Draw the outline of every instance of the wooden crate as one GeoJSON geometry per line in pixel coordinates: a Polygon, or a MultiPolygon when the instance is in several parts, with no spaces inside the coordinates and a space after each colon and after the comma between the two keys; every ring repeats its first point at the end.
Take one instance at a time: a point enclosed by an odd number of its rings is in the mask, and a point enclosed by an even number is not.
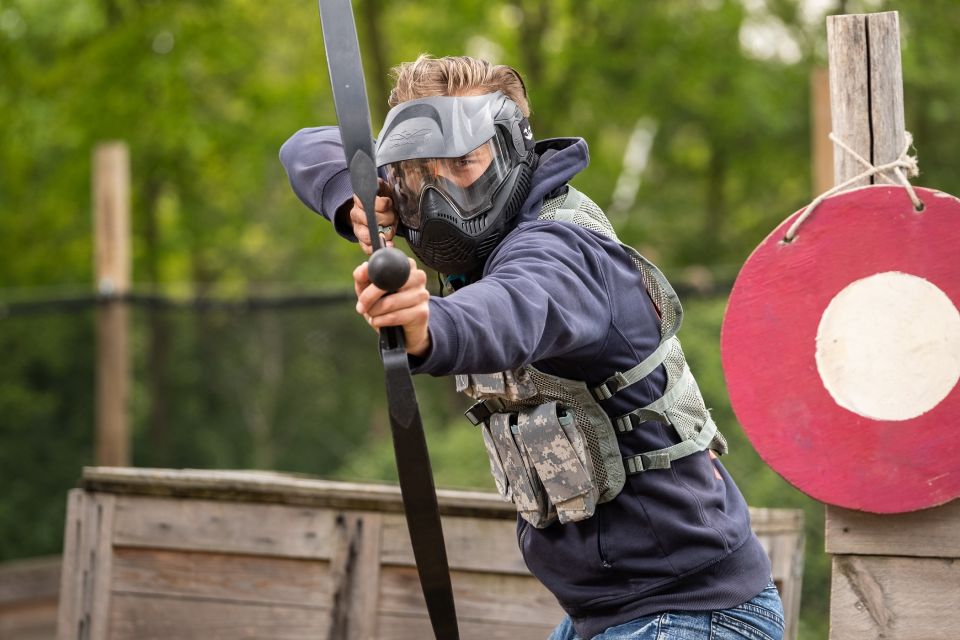
{"type": "Polygon", "coordinates": [[[827,508],[825,548],[833,557],[830,627],[830,640],[866,640],[894,638],[898,640],[954,640],[960,636],[960,499],[938,507],[915,512],[892,515],[878,515],[832,507],[827,508]]]}
{"type": "MultiPolygon", "coordinates": [[[[61,639],[250,639],[411,640],[432,637],[412,557],[398,489],[390,486],[339,483],[266,472],[185,471],[109,468],[86,468],[80,487],[69,494],[57,638],[61,639]]],[[[514,509],[494,495],[482,492],[440,491],[439,495],[462,639],[543,640],[563,615],[554,598],[528,573],[517,548],[514,509]]],[[[802,563],[802,519],[799,510],[753,510],[755,528],[773,558],[775,575],[790,606],[789,621],[795,625],[802,563]]]]}

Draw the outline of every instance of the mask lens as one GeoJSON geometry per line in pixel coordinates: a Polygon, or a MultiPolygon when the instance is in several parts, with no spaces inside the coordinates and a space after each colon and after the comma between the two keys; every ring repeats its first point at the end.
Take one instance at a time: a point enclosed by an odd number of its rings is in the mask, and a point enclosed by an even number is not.
{"type": "Polygon", "coordinates": [[[479,215],[491,207],[494,195],[512,167],[510,156],[499,134],[463,156],[454,158],[435,158],[406,160],[386,165],[387,180],[393,191],[394,207],[404,224],[410,228],[418,229],[421,223],[420,202],[422,195],[427,188],[434,189],[452,204],[462,219],[470,219],[479,215]]]}
{"type": "Polygon", "coordinates": [[[419,229],[421,221],[419,202],[423,186],[425,182],[424,177],[430,170],[429,160],[410,160],[391,164],[386,166],[386,182],[390,185],[391,189],[394,208],[402,223],[409,228],[419,229]]]}

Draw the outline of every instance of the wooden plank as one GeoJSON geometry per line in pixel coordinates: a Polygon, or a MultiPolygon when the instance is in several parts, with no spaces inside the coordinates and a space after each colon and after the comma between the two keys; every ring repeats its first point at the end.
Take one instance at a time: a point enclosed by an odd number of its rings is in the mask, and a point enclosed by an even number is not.
{"type": "Polygon", "coordinates": [[[361,521],[362,529],[355,562],[350,601],[349,618],[346,640],[377,640],[376,627],[376,616],[371,614],[379,609],[379,588],[381,577],[381,552],[383,532],[382,515],[378,513],[364,513],[361,521]]]}
{"type": "Polygon", "coordinates": [[[194,550],[299,558],[330,559],[330,542],[333,536],[333,514],[328,511],[286,505],[256,504],[207,500],[188,500],[171,498],[139,497],[122,495],[117,497],[118,502],[115,541],[117,546],[194,550]]]}
{"type": "Polygon", "coordinates": [[[85,557],[84,573],[83,612],[88,623],[89,635],[82,636],[83,640],[108,640],[108,615],[111,601],[110,594],[110,584],[113,558],[112,537],[116,497],[109,495],[93,495],[86,502],[85,529],[87,533],[82,550],[85,557]]]}
{"type": "Polygon", "coordinates": [[[911,513],[880,515],[828,506],[826,513],[826,526],[825,545],[827,553],[838,554],[919,556],[951,558],[960,558],[960,537],[957,532],[960,521],[960,500],[955,500],[944,505],[911,513]]]}
{"type": "MultiPolygon", "coordinates": [[[[867,15],[869,59],[872,154],[871,161],[876,166],[896,160],[904,150],[905,138],[903,87],[898,12],[892,11],[867,15]]],[[[875,178],[874,183],[881,182],[875,178]]]]}
{"type": "Polygon", "coordinates": [[[57,602],[55,598],[48,600],[35,600],[25,604],[0,606],[0,638],[7,640],[49,640],[56,637],[57,611],[57,602]]]}
{"type": "MultiPolygon", "coordinates": [[[[483,571],[525,575],[529,573],[517,546],[515,522],[479,521],[469,518],[443,517],[443,524],[449,562],[452,569],[483,571]]],[[[751,511],[753,528],[764,544],[776,567],[775,577],[786,579],[797,576],[797,572],[802,570],[802,512],[793,510],[756,509],[751,511]]],[[[387,513],[384,517],[383,563],[415,566],[405,520],[402,516],[387,513]]]]}
{"type": "MultiPolygon", "coordinates": [[[[552,594],[531,576],[517,576],[459,571],[452,571],[451,576],[456,604],[458,621],[463,625],[490,620],[536,627],[542,629],[552,629],[562,618],[564,614],[552,594]]],[[[379,610],[382,614],[427,619],[425,604],[415,569],[404,567],[385,567],[382,573],[379,610]]],[[[377,638],[384,637],[385,630],[380,628],[377,638]]]]}
{"type": "Polygon", "coordinates": [[[7,562],[0,565],[0,638],[15,640],[50,640],[56,636],[57,615],[61,560],[59,555],[7,562]]]}
{"type": "MultiPolygon", "coordinates": [[[[465,570],[524,575],[529,574],[518,547],[516,535],[516,524],[511,521],[478,520],[451,516],[442,518],[448,561],[451,570],[465,570]]],[[[386,514],[383,518],[383,537],[382,560],[384,564],[415,566],[407,525],[404,516],[386,514]]]]}
{"type": "Polygon", "coordinates": [[[316,640],[323,637],[329,624],[329,615],[325,609],[307,607],[252,604],[190,598],[163,598],[126,593],[116,593],[110,616],[110,640],[235,640],[239,638],[246,640],[316,640]]]}
{"type": "Polygon", "coordinates": [[[797,637],[799,630],[800,602],[802,587],[804,551],[804,535],[801,529],[773,534],[758,534],[757,536],[764,548],[771,562],[771,571],[773,579],[779,590],[784,609],[785,627],[784,637],[791,640],[797,637]]]}
{"type": "Polygon", "coordinates": [[[363,534],[361,519],[355,516],[338,513],[335,518],[332,544],[330,578],[331,576],[330,601],[330,627],[326,636],[328,640],[333,640],[347,637],[350,610],[349,599],[352,594],[354,567],[357,556],[358,546],[363,534]]]}
{"type": "MultiPolygon", "coordinates": [[[[121,295],[129,291],[131,278],[130,227],[130,178],[129,155],[126,145],[121,142],[99,144],[94,150],[92,183],[94,218],[95,273],[98,291],[103,294],[121,295]]],[[[96,431],[95,458],[99,465],[130,465],[130,440],[128,419],[129,383],[129,328],[128,311],[120,301],[112,301],[98,310],[97,321],[96,394],[96,431]]]]}
{"type": "Polygon", "coordinates": [[[111,542],[115,497],[107,495],[88,495],[78,491],[71,491],[65,535],[66,539],[60,589],[61,598],[58,611],[57,638],[61,640],[100,640],[106,638],[106,617],[110,602],[109,585],[112,555],[111,542]]]}
{"type": "Polygon", "coordinates": [[[70,491],[68,513],[65,534],[65,541],[58,613],[57,640],[106,640],[106,618],[110,603],[109,591],[112,559],[111,536],[114,515],[115,497],[107,495],[90,495],[80,491],[70,491]]]}
{"type": "MultiPolygon", "coordinates": [[[[871,156],[870,103],[866,15],[840,15],[827,17],[827,28],[831,109],[831,117],[833,132],[842,142],[869,161],[871,156]]],[[[864,167],[847,153],[839,151],[834,154],[834,183],[839,184],[863,171],[864,167]]],[[[868,178],[853,184],[851,188],[872,184],[868,178]]]]}
{"type": "Polygon", "coordinates": [[[750,507],[749,511],[752,530],[758,535],[785,534],[803,533],[803,511],[799,509],[761,508],[750,507]]]}
{"type": "Polygon", "coordinates": [[[770,559],[772,575],[775,580],[782,580],[786,577],[793,575],[797,540],[797,536],[773,535],[756,535],[770,559]]]}
{"type": "MultiPolygon", "coordinates": [[[[485,621],[474,620],[461,623],[459,629],[461,640],[543,640],[548,637],[554,626],[532,625],[522,623],[498,621],[492,618],[485,621]]],[[[428,618],[413,618],[392,614],[379,615],[378,626],[382,630],[377,640],[425,640],[433,637],[428,618]]]]}
{"type": "MultiPolygon", "coordinates": [[[[335,509],[403,513],[403,506],[398,486],[367,483],[338,482],[268,471],[229,471],[86,467],[80,485],[87,490],[126,495],[146,495],[231,501],[278,503],[335,509]]],[[[515,520],[516,512],[512,505],[503,501],[497,494],[490,492],[440,489],[437,494],[441,513],[484,518],[515,520]]]]}
{"type": "Polygon", "coordinates": [[[369,614],[378,607],[378,587],[380,576],[380,550],[382,531],[380,513],[341,513],[336,514],[333,548],[331,559],[329,608],[331,620],[327,636],[328,640],[358,640],[375,638],[375,617],[369,614]]]}
{"type": "Polygon", "coordinates": [[[84,506],[88,496],[82,489],[75,489],[68,492],[64,537],[64,545],[62,557],[60,592],[57,619],[57,640],[69,640],[79,637],[81,621],[80,606],[80,596],[83,587],[81,565],[81,549],[84,506]]]}
{"type": "Polygon", "coordinates": [[[264,605],[325,607],[329,599],[330,575],[328,563],[323,561],[215,553],[131,548],[120,548],[114,550],[112,582],[111,589],[113,594],[133,594],[163,598],[177,597],[264,605]]]}
{"type": "MultiPolygon", "coordinates": [[[[85,467],[80,485],[88,490],[123,495],[192,498],[230,502],[258,503],[262,502],[368,512],[403,513],[402,499],[397,485],[332,481],[296,474],[250,470],[182,470],[116,467],[85,467]]],[[[495,492],[438,489],[438,498],[442,514],[516,522],[516,511],[512,504],[505,502],[495,492]]],[[[795,509],[750,508],[753,528],[759,533],[802,528],[802,511],[795,509]]]]}
{"type": "MultiPolygon", "coordinates": [[[[827,20],[832,125],[834,134],[860,156],[876,166],[895,160],[902,153],[905,140],[902,73],[897,12],[884,12],[875,14],[829,16],[827,20]]],[[[847,152],[840,150],[834,153],[834,181],[838,184],[864,171],[865,167],[847,152]]],[[[851,188],[882,182],[879,178],[858,180],[851,188]]]]}
{"type": "Polygon", "coordinates": [[[830,616],[830,640],[870,640],[874,639],[921,640],[955,640],[960,626],[960,563],[947,559],[840,555],[834,556],[830,616]]]}
{"type": "Polygon", "coordinates": [[[60,556],[49,556],[12,561],[0,564],[0,607],[27,602],[34,600],[56,600],[60,589],[61,560],[60,556]]]}

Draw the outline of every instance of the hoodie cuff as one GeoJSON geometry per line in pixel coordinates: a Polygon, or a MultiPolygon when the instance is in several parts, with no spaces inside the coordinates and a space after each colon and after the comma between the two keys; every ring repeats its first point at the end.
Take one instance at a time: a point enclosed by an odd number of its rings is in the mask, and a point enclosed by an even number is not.
{"type": "Polygon", "coordinates": [[[353,199],[353,192],[348,170],[344,169],[332,176],[325,184],[321,198],[322,210],[328,212],[335,229],[338,234],[348,240],[356,242],[357,240],[349,221],[338,217],[337,212],[342,206],[353,199]]]}
{"type": "Polygon", "coordinates": [[[459,340],[456,326],[452,319],[442,307],[437,303],[438,299],[431,298],[429,302],[430,316],[428,329],[430,337],[430,348],[424,356],[409,356],[409,361],[412,373],[418,374],[423,373],[439,376],[446,375],[455,367],[455,363],[459,350],[459,340]]]}

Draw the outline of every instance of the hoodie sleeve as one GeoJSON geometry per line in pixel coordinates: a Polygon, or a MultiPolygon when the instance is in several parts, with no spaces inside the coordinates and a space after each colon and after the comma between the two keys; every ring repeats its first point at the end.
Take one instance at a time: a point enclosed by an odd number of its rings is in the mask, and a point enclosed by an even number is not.
{"type": "Polygon", "coordinates": [[[292,188],[301,201],[311,209],[333,222],[337,232],[347,240],[357,241],[349,224],[335,218],[337,209],[352,199],[353,195],[338,127],[332,126],[301,129],[285,142],[280,150],[280,160],[286,171],[292,188]]]}
{"type": "Polygon", "coordinates": [[[439,375],[501,371],[553,358],[577,359],[588,363],[604,343],[610,330],[612,315],[600,247],[570,226],[541,222],[527,225],[507,238],[491,258],[484,276],[478,281],[445,298],[431,298],[430,319],[431,350],[424,358],[410,359],[417,372],[439,375]]]}

